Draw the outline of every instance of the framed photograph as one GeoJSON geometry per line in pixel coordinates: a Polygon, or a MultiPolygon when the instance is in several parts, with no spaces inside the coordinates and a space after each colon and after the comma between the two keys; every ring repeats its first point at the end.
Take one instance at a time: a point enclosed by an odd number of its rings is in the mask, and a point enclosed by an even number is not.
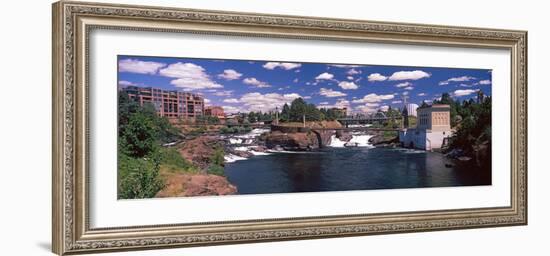
{"type": "Polygon", "coordinates": [[[527,224],[527,31],[520,31],[259,14],[60,1],[53,8],[53,252],[61,254],[190,246],[489,227],[527,224]]]}

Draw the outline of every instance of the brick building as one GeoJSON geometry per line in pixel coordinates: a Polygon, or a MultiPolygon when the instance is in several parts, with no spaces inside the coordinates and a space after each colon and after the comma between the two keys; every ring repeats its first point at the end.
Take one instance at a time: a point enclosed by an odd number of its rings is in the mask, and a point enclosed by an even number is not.
{"type": "Polygon", "coordinates": [[[125,91],[128,94],[130,98],[135,100],[142,105],[146,103],[151,103],[155,108],[159,116],[170,118],[193,118],[204,115],[204,98],[200,95],[194,94],[187,92],[163,90],[158,88],[146,87],[129,86],[121,90],[125,91]]]}
{"type": "Polygon", "coordinates": [[[210,106],[205,108],[205,115],[208,116],[212,116],[221,119],[225,118],[225,115],[223,107],[217,106],[210,106]]]}

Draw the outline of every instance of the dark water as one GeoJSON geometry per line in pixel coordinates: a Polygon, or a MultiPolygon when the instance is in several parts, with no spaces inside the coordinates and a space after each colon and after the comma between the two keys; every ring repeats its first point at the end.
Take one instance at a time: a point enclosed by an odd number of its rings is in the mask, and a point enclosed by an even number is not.
{"type": "Polygon", "coordinates": [[[225,172],[230,182],[236,185],[240,194],[335,191],[381,189],[461,186],[491,185],[491,170],[483,170],[467,164],[452,162],[441,154],[437,153],[399,149],[370,148],[327,148],[318,152],[306,153],[278,153],[265,156],[255,156],[248,159],[226,164],[225,172]],[[446,167],[444,163],[453,163],[453,167],[446,167]]]}

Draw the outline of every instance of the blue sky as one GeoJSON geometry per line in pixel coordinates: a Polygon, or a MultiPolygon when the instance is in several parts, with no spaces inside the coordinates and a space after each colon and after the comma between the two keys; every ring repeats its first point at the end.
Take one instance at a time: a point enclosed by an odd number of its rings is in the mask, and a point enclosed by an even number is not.
{"type": "Polygon", "coordinates": [[[491,95],[491,71],[486,69],[469,69],[399,66],[361,65],[246,60],[225,60],[163,57],[118,56],[118,86],[133,85],[147,87],[157,87],[162,89],[187,91],[204,95],[208,105],[223,106],[227,113],[272,110],[299,97],[320,107],[347,107],[350,113],[371,113],[381,109],[402,107],[403,94],[408,96],[407,102],[420,104],[423,100],[429,103],[445,92],[450,93],[453,98],[463,100],[475,97],[477,90],[481,90],[487,95],[491,95]]]}

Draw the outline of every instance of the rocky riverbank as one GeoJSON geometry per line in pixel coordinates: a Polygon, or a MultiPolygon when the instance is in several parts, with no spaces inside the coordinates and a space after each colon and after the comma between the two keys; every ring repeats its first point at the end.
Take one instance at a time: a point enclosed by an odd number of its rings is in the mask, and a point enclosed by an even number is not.
{"type": "Polygon", "coordinates": [[[220,140],[219,136],[203,135],[184,141],[177,145],[177,150],[183,158],[196,167],[198,173],[188,173],[161,171],[161,175],[165,182],[164,188],[157,193],[156,197],[198,196],[215,195],[228,195],[237,193],[237,188],[228,181],[226,177],[218,175],[210,174],[208,170],[212,165],[214,160],[213,157],[216,154],[216,150],[224,150],[225,144],[223,140],[220,140]]]}
{"type": "Polygon", "coordinates": [[[224,157],[223,164],[246,159],[260,155],[267,155],[279,153],[287,153],[309,151],[313,151],[323,147],[396,147],[398,143],[398,138],[388,139],[382,132],[372,131],[364,131],[350,132],[339,130],[324,130],[318,128],[342,128],[341,124],[335,121],[310,122],[306,127],[288,125],[280,129],[255,129],[248,133],[234,134],[204,134],[184,141],[175,147],[182,157],[197,167],[198,173],[163,173],[167,186],[156,196],[160,197],[181,196],[218,195],[237,194],[238,188],[230,183],[222,174],[214,175],[208,171],[213,163],[213,154],[222,149],[224,157]]]}
{"type": "Polygon", "coordinates": [[[218,175],[200,174],[163,174],[165,181],[165,187],[157,193],[156,197],[168,197],[191,196],[227,195],[236,194],[237,190],[236,186],[230,184],[227,178],[218,175]]]}

